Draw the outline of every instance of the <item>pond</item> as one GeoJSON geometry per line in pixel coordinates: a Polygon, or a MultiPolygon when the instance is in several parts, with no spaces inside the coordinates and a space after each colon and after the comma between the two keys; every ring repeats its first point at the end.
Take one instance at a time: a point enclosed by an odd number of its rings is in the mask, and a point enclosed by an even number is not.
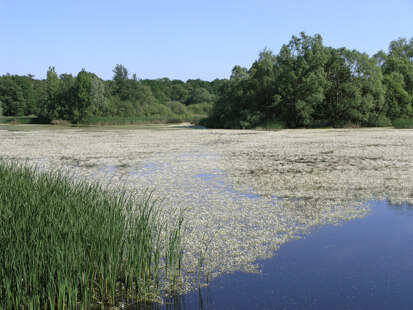
{"type": "MultiPolygon", "coordinates": [[[[182,210],[185,218],[183,281],[185,290],[195,292],[178,299],[196,309],[200,300],[196,291],[199,277],[202,283],[210,280],[212,284],[200,291],[204,307],[226,308],[233,302],[235,308],[258,308],[273,307],[276,299],[280,307],[294,307],[293,298],[297,308],[336,299],[337,304],[347,306],[336,298],[343,296],[358,303],[358,297],[350,288],[363,293],[367,300],[373,295],[386,296],[377,290],[383,283],[373,280],[383,276],[371,269],[375,266],[373,259],[389,257],[370,248],[379,242],[392,242],[391,236],[404,226],[397,224],[384,235],[383,217],[387,221],[396,216],[390,207],[383,207],[384,198],[394,204],[413,203],[413,130],[375,129],[288,130],[272,131],[196,129],[190,126],[163,126],[165,127],[120,130],[107,127],[89,129],[0,131],[0,158],[33,164],[42,169],[62,169],[74,177],[101,181],[109,186],[142,192],[148,189],[161,201],[166,211],[161,220],[170,221],[169,215],[176,210],[182,210]],[[362,251],[363,247],[368,250],[353,256],[360,259],[344,263],[336,256],[362,251]],[[374,283],[367,287],[359,278],[359,267],[374,274],[365,277],[374,283]],[[362,245],[360,236],[369,236],[373,236],[362,245]],[[251,274],[258,269],[262,269],[262,275],[251,274]],[[370,207],[365,201],[375,201],[370,207]],[[362,290],[369,286],[370,293],[362,290]],[[330,226],[339,223],[343,226],[330,226]],[[329,267],[333,272],[327,273],[329,267]]],[[[388,268],[397,279],[404,280],[399,274],[400,266],[390,264],[388,268]]],[[[393,242],[393,247],[403,250],[409,248],[393,242]]],[[[404,294],[400,301],[410,295],[404,294]]]]}
{"type": "Polygon", "coordinates": [[[177,297],[159,309],[411,309],[413,304],[413,207],[408,205],[394,206],[385,201],[376,201],[371,204],[372,212],[366,217],[346,222],[338,226],[327,225],[315,228],[301,239],[292,241],[283,245],[272,259],[259,262],[261,274],[236,273],[224,275],[214,280],[209,285],[189,294],[177,297]]]}

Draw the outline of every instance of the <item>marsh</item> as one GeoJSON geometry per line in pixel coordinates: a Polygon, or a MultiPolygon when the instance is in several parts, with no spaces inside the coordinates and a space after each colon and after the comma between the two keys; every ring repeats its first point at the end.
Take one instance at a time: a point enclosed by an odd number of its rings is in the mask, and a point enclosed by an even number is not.
{"type": "Polygon", "coordinates": [[[245,130],[209,130],[184,124],[137,127],[123,129],[107,127],[97,128],[69,128],[61,130],[38,129],[28,126],[11,131],[4,127],[0,128],[0,157],[35,165],[41,169],[62,169],[74,177],[100,181],[110,186],[121,185],[132,190],[153,191],[154,197],[161,199],[164,208],[178,208],[184,212],[186,231],[184,238],[183,289],[188,291],[201,281],[210,281],[221,275],[236,272],[259,272],[258,261],[272,257],[281,246],[310,232],[312,228],[328,224],[339,225],[350,220],[365,217],[373,207],[367,201],[385,199],[394,204],[413,203],[413,130],[382,129],[340,129],[267,131],[245,130]]]}

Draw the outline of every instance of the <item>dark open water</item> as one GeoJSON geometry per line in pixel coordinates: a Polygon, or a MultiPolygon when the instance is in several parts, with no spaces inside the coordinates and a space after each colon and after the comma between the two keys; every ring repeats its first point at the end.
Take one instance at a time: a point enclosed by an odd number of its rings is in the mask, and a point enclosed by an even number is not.
{"type": "Polygon", "coordinates": [[[372,202],[372,213],[364,218],[346,222],[339,226],[328,225],[313,229],[310,234],[299,240],[294,240],[282,246],[272,259],[259,262],[262,266],[262,275],[240,273],[228,274],[216,279],[207,287],[183,296],[179,296],[159,309],[371,309],[413,309],[413,206],[394,206],[385,201],[372,202]]]}

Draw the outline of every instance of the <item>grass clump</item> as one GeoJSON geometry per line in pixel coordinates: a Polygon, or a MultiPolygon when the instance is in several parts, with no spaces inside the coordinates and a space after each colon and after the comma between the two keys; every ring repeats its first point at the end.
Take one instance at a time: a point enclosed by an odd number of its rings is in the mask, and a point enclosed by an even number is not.
{"type": "Polygon", "coordinates": [[[93,305],[116,305],[121,301],[153,300],[159,292],[162,277],[175,284],[179,276],[182,256],[181,239],[182,215],[177,216],[173,226],[168,228],[159,220],[161,209],[159,203],[154,202],[148,194],[138,200],[137,195],[125,192],[115,193],[107,190],[97,183],[92,184],[84,181],[75,181],[59,172],[43,173],[33,168],[8,162],[0,162],[0,253],[0,309],[37,308],[63,309],[68,308],[89,308],[93,305]]]}

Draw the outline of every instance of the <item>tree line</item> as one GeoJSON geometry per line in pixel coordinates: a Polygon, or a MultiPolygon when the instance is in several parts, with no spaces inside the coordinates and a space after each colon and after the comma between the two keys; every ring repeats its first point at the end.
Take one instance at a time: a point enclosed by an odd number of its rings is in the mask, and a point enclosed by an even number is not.
{"type": "Polygon", "coordinates": [[[119,63],[113,70],[113,78],[106,81],[83,69],[75,76],[65,73],[58,75],[54,67],[49,68],[46,79],[38,80],[32,75],[22,76],[6,74],[0,77],[0,114],[7,116],[36,115],[39,121],[67,120],[75,124],[99,117],[177,117],[187,119],[195,115],[209,115],[200,122],[208,127],[228,128],[285,127],[289,128],[306,127],[389,126],[396,120],[413,118],[413,38],[409,40],[402,38],[391,42],[387,53],[381,51],[371,57],[365,53],[344,48],[324,47],[321,35],[309,36],[302,32],[299,36],[293,36],[288,44],[284,44],[277,55],[265,48],[249,69],[235,65],[229,79],[217,79],[211,82],[198,79],[184,81],[165,78],[140,80],[119,63]]]}
{"type": "Polygon", "coordinates": [[[307,36],[304,32],[297,36],[293,36],[289,43],[283,46],[276,56],[268,48],[260,52],[259,57],[249,69],[238,66],[234,66],[230,79],[222,83],[217,101],[208,117],[203,123],[208,127],[225,128],[247,128],[280,126],[289,128],[306,127],[381,126],[390,126],[395,119],[412,118],[413,88],[413,38],[408,41],[402,38],[391,42],[387,53],[381,51],[371,57],[364,53],[344,48],[324,47],[321,35],[307,36]]]}
{"type": "Polygon", "coordinates": [[[79,123],[92,118],[103,117],[156,117],[165,118],[172,117],[185,118],[197,115],[206,115],[212,107],[217,98],[217,94],[222,80],[215,80],[211,82],[195,79],[184,82],[180,80],[171,80],[167,78],[152,80],[142,80],[137,78],[135,74],[130,75],[127,69],[119,63],[113,70],[113,79],[107,81],[103,80],[96,75],[83,69],[75,76],[65,73],[58,75],[54,67],[49,67],[46,78],[42,80],[34,79],[33,75],[22,76],[6,74],[0,77],[0,111],[5,116],[12,116],[35,115],[40,122],[49,122],[55,120],[67,120],[73,123],[79,123]]]}

